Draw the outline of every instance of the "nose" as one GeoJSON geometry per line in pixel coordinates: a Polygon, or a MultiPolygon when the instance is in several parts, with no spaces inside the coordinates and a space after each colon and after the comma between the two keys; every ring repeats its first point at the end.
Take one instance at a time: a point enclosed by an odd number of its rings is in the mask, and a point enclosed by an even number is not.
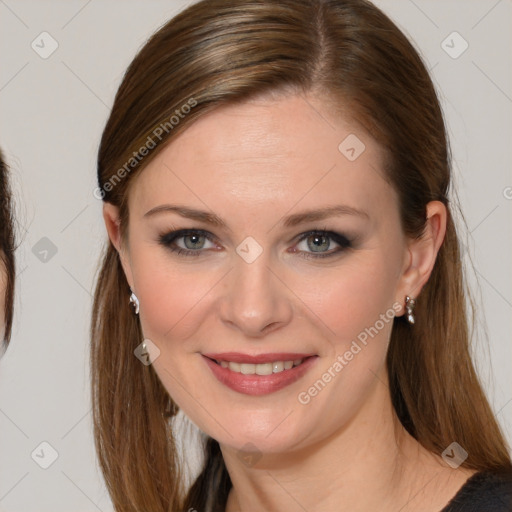
{"type": "Polygon", "coordinates": [[[223,286],[220,307],[220,316],[222,321],[231,328],[236,329],[248,337],[258,338],[285,326],[290,322],[293,313],[292,300],[293,294],[277,273],[276,269],[272,268],[264,251],[256,260],[249,263],[240,257],[236,256],[233,269],[227,275],[223,286]]]}

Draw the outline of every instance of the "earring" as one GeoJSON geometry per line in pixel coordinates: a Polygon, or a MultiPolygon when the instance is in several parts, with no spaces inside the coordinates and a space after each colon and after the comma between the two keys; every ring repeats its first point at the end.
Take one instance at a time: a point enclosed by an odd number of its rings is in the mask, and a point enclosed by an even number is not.
{"type": "Polygon", "coordinates": [[[134,307],[135,314],[139,314],[139,301],[136,295],[132,292],[129,301],[134,307]]]}
{"type": "Polygon", "coordinates": [[[405,301],[405,306],[407,315],[407,319],[410,324],[414,324],[415,323],[414,310],[416,303],[415,299],[411,298],[410,296],[406,296],[405,301]]]}

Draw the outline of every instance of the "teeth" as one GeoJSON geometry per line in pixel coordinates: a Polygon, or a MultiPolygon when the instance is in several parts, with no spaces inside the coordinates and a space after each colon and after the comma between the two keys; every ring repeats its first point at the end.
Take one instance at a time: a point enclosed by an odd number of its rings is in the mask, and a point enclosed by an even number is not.
{"type": "Polygon", "coordinates": [[[241,371],[241,365],[238,363],[234,362],[230,362],[229,364],[228,362],[228,367],[233,371],[240,373],[241,371]]]}
{"type": "Polygon", "coordinates": [[[278,373],[284,370],[284,362],[279,361],[275,361],[277,362],[272,363],[273,371],[273,373],[278,373]]]}
{"type": "Polygon", "coordinates": [[[298,359],[291,361],[278,361],[258,364],[230,362],[226,361],[216,361],[224,368],[228,368],[232,371],[248,375],[269,375],[291,369],[292,367],[300,365],[303,361],[303,359],[298,359]]]}

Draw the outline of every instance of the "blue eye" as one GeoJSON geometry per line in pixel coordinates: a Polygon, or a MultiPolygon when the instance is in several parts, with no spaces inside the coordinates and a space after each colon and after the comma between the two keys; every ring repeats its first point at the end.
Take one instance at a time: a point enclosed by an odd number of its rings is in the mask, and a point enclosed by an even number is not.
{"type": "Polygon", "coordinates": [[[313,231],[302,234],[297,245],[298,246],[303,242],[305,242],[305,248],[312,252],[306,252],[304,250],[292,251],[295,252],[299,252],[301,257],[308,259],[309,258],[324,258],[333,256],[351,247],[351,241],[341,234],[323,230],[319,231],[313,231]],[[332,247],[333,243],[338,245],[337,249],[326,252],[332,247]]]}
{"type": "MultiPolygon", "coordinates": [[[[347,239],[344,235],[333,232],[322,230],[317,230],[301,234],[295,248],[305,241],[305,246],[302,250],[294,248],[291,252],[296,253],[301,257],[308,259],[323,258],[334,256],[351,247],[351,241],[347,239]],[[332,247],[333,243],[338,246],[329,251],[332,247]]],[[[217,248],[213,242],[217,239],[212,234],[200,229],[181,229],[183,230],[172,231],[159,237],[159,243],[172,252],[182,256],[198,256],[202,254],[204,250],[208,249],[217,248]],[[204,244],[210,244],[210,246],[204,244]]]]}
{"type": "Polygon", "coordinates": [[[213,238],[207,231],[187,229],[185,230],[179,230],[170,232],[159,237],[159,242],[171,251],[184,256],[199,256],[203,249],[213,248],[212,246],[208,247],[204,246],[205,241],[212,243],[213,238]],[[175,242],[178,240],[183,240],[183,245],[181,246],[175,242]]]}

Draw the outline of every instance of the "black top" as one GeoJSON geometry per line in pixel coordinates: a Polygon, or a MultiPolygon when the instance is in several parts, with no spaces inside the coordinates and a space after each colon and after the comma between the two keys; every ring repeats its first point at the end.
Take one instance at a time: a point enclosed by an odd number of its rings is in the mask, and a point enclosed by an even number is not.
{"type": "Polygon", "coordinates": [[[455,496],[441,512],[512,512],[512,473],[501,474],[486,472],[479,472],[470,477],[455,496]]]}

